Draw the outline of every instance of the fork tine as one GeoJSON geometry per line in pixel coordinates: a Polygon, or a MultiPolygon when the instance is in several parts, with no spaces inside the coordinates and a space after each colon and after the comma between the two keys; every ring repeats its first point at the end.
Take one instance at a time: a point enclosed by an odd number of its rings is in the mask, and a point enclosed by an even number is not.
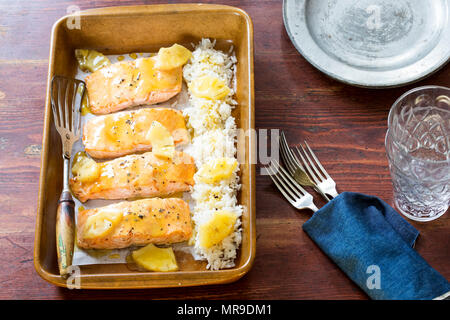
{"type": "Polygon", "coordinates": [[[66,129],[71,130],[70,127],[70,121],[69,104],[69,100],[70,86],[68,81],[66,81],[65,86],[64,106],[64,119],[65,123],[64,125],[66,129]]]}
{"type": "Polygon", "coordinates": [[[323,173],[327,178],[331,178],[330,176],[321,164],[317,157],[316,157],[314,153],[306,141],[304,141],[306,146],[308,149],[310,153],[315,160],[319,167],[321,169],[323,173]]]}
{"type": "Polygon", "coordinates": [[[279,169],[280,175],[283,179],[294,191],[295,192],[296,191],[298,195],[298,197],[302,197],[300,196],[307,194],[306,190],[293,179],[283,168],[276,160],[273,160],[278,167],[279,169]]]}
{"type": "Polygon", "coordinates": [[[300,157],[307,171],[310,176],[314,181],[317,184],[321,183],[320,182],[320,181],[313,171],[312,170],[308,164],[308,163],[303,156],[299,148],[297,147],[295,147],[295,149],[300,157]]]}
{"type": "Polygon", "coordinates": [[[72,132],[75,134],[76,134],[76,127],[75,122],[76,120],[75,115],[76,117],[75,106],[74,104],[76,100],[77,94],[77,90],[78,86],[77,82],[73,82],[72,85],[72,95],[70,113],[71,117],[71,121],[70,123],[72,132]]]}
{"type": "Polygon", "coordinates": [[[315,166],[314,160],[313,162],[303,146],[301,145],[302,150],[305,155],[307,158],[312,168],[316,173],[319,179],[320,180],[322,181],[326,179],[320,172],[316,165],[315,166]]]}
{"type": "Polygon", "coordinates": [[[285,192],[283,187],[281,185],[277,180],[276,178],[278,178],[276,173],[275,173],[271,167],[271,165],[265,168],[269,171],[270,175],[269,175],[272,180],[275,184],[279,190],[290,203],[293,204],[294,202],[294,200],[285,192]]]}
{"type": "Polygon", "coordinates": [[[293,166],[298,168],[302,170],[303,171],[305,171],[305,169],[301,162],[298,158],[293,150],[293,149],[288,147],[287,143],[286,141],[287,151],[289,153],[292,163],[293,161],[293,166]]]}
{"type": "Polygon", "coordinates": [[[65,122],[64,110],[62,106],[64,106],[65,100],[63,94],[63,88],[61,84],[61,81],[58,81],[58,103],[59,121],[60,127],[64,128],[65,126],[65,122]]]}
{"type": "Polygon", "coordinates": [[[297,166],[302,170],[305,171],[305,169],[301,162],[298,158],[293,150],[294,149],[290,149],[290,153],[292,154],[292,157],[297,166]]]}
{"type": "Polygon", "coordinates": [[[78,88],[82,88],[81,91],[81,93],[79,95],[79,103],[77,103],[78,109],[74,108],[75,113],[76,111],[77,120],[76,124],[77,130],[77,136],[79,135],[81,128],[81,105],[83,101],[84,96],[87,94],[86,91],[86,87],[84,83],[82,82],[78,82],[80,83],[77,83],[77,93],[79,89],[78,88]]]}
{"type": "MultiPolygon", "coordinates": [[[[285,187],[282,181],[272,167],[272,164],[268,164],[270,165],[266,167],[267,171],[270,173],[269,175],[275,184],[277,185],[278,189],[280,189],[281,192],[285,193],[284,188],[285,190],[285,187]]],[[[292,200],[292,196],[285,194],[285,196],[292,200]]]]}
{"type": "Polygon", "coordinates": [[[291,172],[291,175],[297,169],[299,169],[303,171],[305,171],[302,165],[296,156],[289,147],[285,136],[284,132],[282,132],[283,143],[282,144],[282,151],[284,146],[284,152],[285,156],[290,163],[290,164],[293,169],[291,172]]]}
{"type": "Polygon", "coordinates": [[[64,87],[60,82],[58,85],[59,100],[60,99],[59,107],[60,123],[60,127],[63,128],[65,127],[65,118],[64,109],[61,107],[64,105],[65,99],[64,93],[63,91],[64,87]]]}
{"type": "Polygon", "coordinates": [[[58,112],[59,110],[56,106],[55,95],[55,91],[56,93],[59,91],[54,89],[54,88],[57,84],[57,82],[52,80],[51,87],[51,102],[53,114],[54,122],[55,122],[55,126],[59,127],[59,116],[58,112]]]}
{"type": "Polygon", "coordinates": [[[74,135],[77,136],[78,124],[78,113],[75,107],[76,103],[76,99],[79,94],[78,93],[78,83],[75,82],[74,85],[74,93],[72,101],[73,101],[72,106],[72,126],[74,135]]]}
{"type": "Polygon", "coordinates": [[[70,134],[78,138],[81,127],[81,117],[79,104],[80,106],[85,92],[85,84],[82,80],[68,78],[63,76],[55,75],[51,81],[51,100],[54,117],[55,126],[57,126],[58,130],[67,130],[70,134]]]}
{"type": "Polygon", "coordinates": [[[286,191],[290,194],[293,199],[296,199],[302,196],[301,193],[300,193],[288,182],[287,181],[282,172],[280,169],[282,169],[280,165],[278,164],[277,163],[278,168],[278,172],[274,174],[276,175],[275,176],[278,180],[283,186],[285,190],[286,191]]]}
{"type": "Polygon", "coordinates": [[[295,167],[287,153],[287,150],[285,149],[288,149],[287,142],[285,138],[284,134],[282,131],[281,138],[281,144],[280,142],[281,148],[281,155],[283,160],[291,175],[294,174],[295,168],[295,167]]]}

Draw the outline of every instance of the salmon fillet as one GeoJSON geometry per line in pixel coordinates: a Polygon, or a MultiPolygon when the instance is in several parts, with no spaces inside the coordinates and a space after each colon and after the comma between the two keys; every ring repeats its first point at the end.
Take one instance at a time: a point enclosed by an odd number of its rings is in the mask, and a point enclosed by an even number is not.
{"type": "Polygon", "coordinates": [[[195,165],[192,157],[185,153],[176,150],[173,159],[160,158],[149,152],[138,155],[131,155],[96,164],[100,167],[100,173],[97,179],[87,182],[81,182],[76,176],[69,181],[72,192],[80,201],[84,202],[90,199],[125,199],[137,197],[147,197],[168,195],[179,192],[189,191],[194,184],[195,165]]]}
{"type": "Polygon", "coordinates": [[[114,114],[95,117],[87,122],[83,127],[83,133],[82,140],[86,151],[91,157],[103,159],[117,157],[141,151],[150,151],[152,148],[151,141],[146,137],[151,124],[154,120],[160,122],[172,135],[175,145],[184,144],[190,141],[183,114],[178,110],[167,108],[143,108],[138,110],[118,112],[114,114]]]}
{"type": "Polygon", "coordinates": [[[180,92],[182,87],[182,66],[166,71],[155,69],[154,67],[157,57],[155,56],[148,58],[141,58],[131,61],[123,61],[106,66],[94,72],[85,78],[86,83],[89,103],[91,112],[95,114],[106,114],[121,110],[130,107],[145,104],[154,104],[168,100],[180,92]]]}
{"type": "Polygon", "coordinates": [[[185,241],[191,237],[192,233],[192,228],[190,216],[189,206],[184,200],[177,198],[168,198],[166,199],[156,198],[126,202],[122,202],[98,208],[85,210],[78,212],[77,221],[77,243],[78,247],[86,249],[116,249],[123,248],[133,245],[145,245],[150,243],[159,244],[167,244],[185,241]],[[85,236],[90,226],[87,222],[89,217],[103,212],[107,215],[122,213],[120,220],[110,228],[107,233],[94,238],[85,236]]]}

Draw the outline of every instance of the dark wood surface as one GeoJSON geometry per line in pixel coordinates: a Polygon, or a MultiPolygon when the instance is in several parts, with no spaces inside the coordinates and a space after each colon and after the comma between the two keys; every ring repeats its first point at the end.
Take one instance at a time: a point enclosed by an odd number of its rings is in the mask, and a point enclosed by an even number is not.
{"type": "MultiPolygon", "coordinates": [[[[65,13],[70,5],[76,5],[83,9],[102,6],[160,3],[165,1],[54,1],[0,0],[0,299],[99,299],[103,298],[146,299],[210,298],[231,299],[367,299],[366,295],[345,276],[318,248],[300,227],[312,214],[307,211],[296,211],[278,193],[268,177],[257,174],[257,251],[255,263],[250,272],[240,280],[232,284],[202,287],[148,290],[104,291],[82,291],[57,288],[42,280],[34,270],[32,257],[37,199],[46,79],[51,25],[65,13]]],[[[388,110],[397,97],[412,87],[430,84],[450,86],[449,66],[421,82],[402,88],[383,90],[371,90],[351,87],[332,80],[315,69],[303,59],[290,42],[282,22],[281,1],[253,0],[233,1],[221,1],[239,7],[247,11],[253,20],[255,40],[255,71],[256,129],[282,128],[293,143],[307,139],[337,184],[340,191],[356,191],[378,196],[392,205],[392,188],[384,148],[384,139],[388,110]]],[[[450,218],[448,214],[427,224],[412,223],[422,232],[415,249],[446,278],[450,280],[450,218]]],[[[316,202],[320,207],[325,203],[317,196],[316,202]]]]}

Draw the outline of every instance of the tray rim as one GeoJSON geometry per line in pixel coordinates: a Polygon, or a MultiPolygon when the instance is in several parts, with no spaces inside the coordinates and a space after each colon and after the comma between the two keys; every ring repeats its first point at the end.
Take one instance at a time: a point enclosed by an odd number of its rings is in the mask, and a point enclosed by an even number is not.
{"type": "MultiPolygon", "coordinates": [[[[255,160],[249,151],[248,165],[249,169],[249,207],[247,208],[249,216],[249,254],[246,260],[240,267],[215,271],[206,270],[202,271],[165,272],[168,276],[190,274],[203,276],[196,279],[185,279],[183,284],[175,277],[170,284],[158,284],[160,279],[145,279],[147,273],[124,274],[120,273],[83,275],[87,277],[101,277],[106,280],[116,278],[123,275],[134,278],[143,278],[141,285],[131,284],[127,285],[129,280],[122,285],[112,284],[108,285],[80,284],[80,289],[135,289],[181,287],[229,283],[238,280],[250,270],[254,262],[256,250],[256,230],[255,183],[255,160]]],[[[243,17],[246,21],[248,40],[248,88],[249,92],[248,101],[248,112],[249,116],[248,123],[249,129],[255,129],[254,100],[254,51],[253,24],[249,15],[243,10],[233,6],[214,4],[189,3],[187,4],[166,4],[104,7],[84,10],[79,13],[81,17],[86,16],[99,16],[134,14],[146,14],[205,11],[218,11],[231,12],[243,17]]],[[[37,210],[33,256],[34,267],[39,276],[51,284],[61,287],[68,287],[67,282],[58,275],[47,272],[43,267],[39,258],[40,250],[40,237],[42,229],[42,223],[45,182],[45,175],[47,168],[49,149],[49,138],[51,122],[50,89],[50,83],[53,71],[55,48],[55,33],[58,27],[73,15],[65,15],[57,20],[52,27],[50,42],[49,62],[47,82],[42,143],[37,210]]],[[[251,151],[255,144],[254,138],[250,134],[248,147],[251,151]]]]}

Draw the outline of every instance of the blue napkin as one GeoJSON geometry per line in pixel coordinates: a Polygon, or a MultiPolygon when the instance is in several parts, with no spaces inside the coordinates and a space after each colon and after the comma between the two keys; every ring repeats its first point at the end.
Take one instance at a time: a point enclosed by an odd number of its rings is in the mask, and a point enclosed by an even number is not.
{"type": "Polygon", "coordinates": [[[426,262],[413,248],[414,244],[419,232],[404,219],[390,206],[378,198],[357,193],[344,192],[330,202],[314,214],[302,227],[305,231],[325,253],[357,284],[373,299],[406,300],[427,300],[439,297],[450,292],[450,283],[426,262]]]}

